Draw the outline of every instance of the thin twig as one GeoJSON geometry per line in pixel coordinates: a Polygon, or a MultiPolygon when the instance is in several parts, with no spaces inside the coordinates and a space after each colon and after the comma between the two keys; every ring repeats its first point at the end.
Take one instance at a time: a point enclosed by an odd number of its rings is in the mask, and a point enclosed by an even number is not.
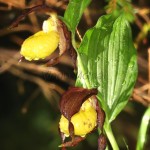
{"type": "Polygon", "coordinates": [[[33,63],[29,63],[25,62],[18,63],[18,58],[19,60],[20,55],[17,51],[11,59],[10,57],[12,56],[10,56],[6,53],[0,53],[0,59],[6,61],[8,61],[2,65],[0,69],[0,74],[6,72],[4,71],[9,71],[9,69],[13,66],[17,67],[18,68],[23,69],[41,74],[41,73],[50,75],[54,76],[60,80],[64,82],[66,82],[71,85],[73,85],[75,81],[71,78],[63,73],[58,69],[54,67],[46,67],[41,65],[37,65],[33,63]]]}
{"type": "Polygon", "coordinates": [[[133,89],[137,91],[137,93],[141,93],[149,89],[150,85],[150,83],[146,84],[144,84],[144,85],[138,88],[133,89]]]}
{"type": "Polygon", "coordinates": [[[76,27],[76,32],[80,40],[80,43],[82,41],[82,37],[78,29],[76,27]]]}
{"type": "Polygon", "coordinates": [[[32,25],[26,24],[19,24],[19,26],[17,27],[12,30],[13,29],[8,29],[8,27],[6,28],[1,29],[0,32],[0,37],[5,36],[12,33],[24,31],[28,31],[32,33],[34,33],[33,30],[34,32],[34,27],[32,25]]]}
{"type": "Polygon", "coordinates": [[[16,76],[25,80],[27,80],[36,84],[39,86],[47,98],[49,97],[49,93],[50,91],[48,90],[55,90],[59,93],[62,94],[64,91],[64,89],[63,89],[57,85],[52,83],[48,83],[40,78],[32,75],[30,75],[26,73],[25,73],[19,69],[15,67],[11,67],[11,69],[9,69],[9,72],[16,76]]]}
{"type": "Polygon", "coordinates": [[[29,106],[32,101],[38,96],[40,92],[40,88],[38,86],[38,88],[34,90],[34,91],[25,102],[25,103],[22,108],[21,110],[23,114],[27,113],[28,109],[29,106]]]}
{"type": "Polygon", "coordinates": [[[11,6],[21,9],[19,8],[24,8],[25,6],[25,0],[18,0],[20,1],[16,0],[6,0],[8,1],[4,0],[0,0],[0,2],[1,2],[8,5],[10,8],[10,6],[13,7],[11,6]]]}
{"type": "Polygon", "coordinates": [[[150,47],[148,50],[148,78],[149,84],[148,93],[149,98],[150,96],[150,47]]]}
{"type": "Polygon", "coordinates": [[[134,92],[133,92],[132,96],[134,101],[136,101],[143,104],[144,106],[148,106],[149,105],[147,101],[146,101],[140,96],[134,92]]]}

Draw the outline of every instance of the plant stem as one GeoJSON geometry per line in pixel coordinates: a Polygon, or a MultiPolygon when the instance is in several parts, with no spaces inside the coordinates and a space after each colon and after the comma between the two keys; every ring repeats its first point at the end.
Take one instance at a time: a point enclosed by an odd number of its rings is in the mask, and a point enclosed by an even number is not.
{"type": "Polygon", "coordinates": [[[78,61],[78,67],[80,67],[82,74],[83,77],[85,82],[86,87],[84,87],[90,89],[91,86],[90,85],[89,80],[84,67],[83,64],[81,57],[77,50],[75,39],[75,33],[72,33],[72,43],[74,48],[78,54],[78,59],[77,57],[78,61]]]}
{"type": "Polygon", "coordinates": [[[138,136],[136,148],[136,150],[140,150],[144,149],[144,145],[146,141],[146,134],[147,132],[150,119],[150,107],[148,107],[145,112],[142,119],[139,131],[138,136]]]}
{"type": "Polygon", "coordinates": [[[87,74],[85,71],[81,58],[80,54],[78,54],[78,65],[79,65],[82,72],[82,75],[84,79],[86,86],[86,88],[90,89],[91,88],[87,74]]]}
{"type": "Polygon", "coordinates": [[[107,120],[104,125],[104,129],[108,138],[111,145],[113,149],[114,150],[119,150],[119,149],[118,145],[114,136],[111,128],[111,125],[107,120]]]}

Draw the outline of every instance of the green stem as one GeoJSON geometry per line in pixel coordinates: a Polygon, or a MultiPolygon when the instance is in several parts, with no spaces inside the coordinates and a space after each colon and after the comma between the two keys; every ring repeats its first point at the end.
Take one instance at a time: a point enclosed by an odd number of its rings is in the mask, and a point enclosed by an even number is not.
{"type": "Polygon", "coordinates": [[[86,72],[83,65],[80,54],[78,54],[78,64],[80,67],[82,74],[83,77],[87,88],[90,89],[90,83],[86,72]]]}
{"type": "Polygon", "coordinates": [[[138,138],[136,148],[136,150],[140,150],[144,149],[144,145],[146,140],[146,134],[148,127],[150,119],[150,107],[148,107],[144,114],[141,122],[140,129],[138,134],[138,138]]]}
{"type": "Polygon", "coordinates": [[[110,123],[107,121],[106,120],[104,127],[104,129],[108,138],[111,145],[113,149],[114,150],[119,150],[119,148],[115,138],[112,131],[110,123]]]}
{"type": "Polygon", "coordinates": [[[81,57],[77,50],[75,39],[75,33],[72,33],[72,43],[74,48],[78,54],[78,59],[77,57],[78,61],[78,67],[80,67],[82,74],[86,85],[85,89],[86,88],[90,89],[91,85],[90,87],[90,83],[86,72],[83,64],[82,61],[81,57]]]}

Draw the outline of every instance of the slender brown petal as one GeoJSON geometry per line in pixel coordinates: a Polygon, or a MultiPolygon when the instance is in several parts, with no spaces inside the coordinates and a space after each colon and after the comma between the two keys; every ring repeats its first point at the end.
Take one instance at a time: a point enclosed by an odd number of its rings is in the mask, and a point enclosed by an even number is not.
{"type": "Polygon", "coordinates": [[[77,145],[77,144],[85,139],[85,137],[81,137],[77,136],[73,139],[75,140],[69,141],[60,145],[59,147],[64,147],[62,148],[69,147],[73,147],[77,145]]]}
{"type": "Polygon", "coordinates": [[[83,102],[92,96],[97,94],[98,93],[97,89],[88,89],[77,87],[72,87],[68,89],[69,90],[65,92],[62,97],[60,103],[60,108],[61,114],[63,114],[70,122],[71,117],[80,110],[80,108],[83,102]]]}
{"type": "Polygon", "coordinates": [[[60,37],[59,50],[60,50],[59,54],[60,56],[62,55],[67,51],[68,51],[73,61],[73,63],[76,70],[76,65],[77,53],[73,47],[71,41],[71,33],[72,32],[68,31],[68,29],[64,22],[59,19],[58,18],[57,25],[58,25],[57,27],[60,37]]]}
{"type": "Polygon", "coordinates": [[[60,39],[59,48],[60,50],[59,55],[62,55],[65,51],[70,49],[71,45],[71,34],[68,30],[66,24],[65,26],[64,22],[62,22],[59,18],[57,21],[57,28],[59,33],[60,39]]]}
{"type": "Polygon", "coordinates": [[[98,115],[97,116],[97,122],[98,126],[102,131],[104,123],[105,119],[105,113],[101,107],[100,108],[98,100],[96,96],[93,96],[93,100],[94,98],[96,102],[96,110],[98,115]]]}
{"type": "Polygon", "coordinates": [[[57,64],[59,62],[59,58],[67,51],[68,51],[73,61],[74,67],[76,70],[76,66],[77,54],[75,50],[72,45],[71,40],[71,33],[68,29],[64,22],[61,19],[57,18],[57,29],[60,37],[59,46],[59,56],[58,56],[55,58],[51,59],[47,62],[47,66],[51,66],[57,64]]]}
{"type": "Polygon", "coordinates": [[[54,12],[54,10],[46,5],[42,4],[43,5],[38,5],[31,8],[25,9],[23,13],[11,24],[9,28],[11,29],[18,26],[19,22],[23,20],[27,15],[33,12],[41,10],[40,11],[42,10],[43,12],[43,10],[47,12],[54,12]]]}
{"type": "Polygon", "coordinates": [[[106,136],[103,134],[101,134],[98,139],[98,150],[105,150],[106,149],[107,141],[106,136]]]}

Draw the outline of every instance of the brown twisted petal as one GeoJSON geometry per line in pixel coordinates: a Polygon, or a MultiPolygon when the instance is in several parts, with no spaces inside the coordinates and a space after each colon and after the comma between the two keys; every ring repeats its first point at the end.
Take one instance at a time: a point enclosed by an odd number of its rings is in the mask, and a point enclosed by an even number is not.
{"type": "Polygon", "coordinates": [[[98,127],[101,129],[103,129],[103,127],[105,119],[105,113],[101,107],[99,107],[98,100],[96,96],[93,96],[93,101],[95,98],[96,104],[96,110],[98,115],[97,120],[98,127]]]}
{"type": "Polygon", "coordinates": [[[19,22],[21,21],[29,14],[36,11],[40,11],[44,10],[46,12],[54,12],[54,10],[46,5],[44,4],[40,4],[42,5],[37,5],[33,7],[25,9],[21,15],[10,25],[9,29],[11,29],[18,26],[19,22]]]}
{"type": "MultiPolygon", "coordinates": [[[[84,138],[86,137],[81,137],[77,136],[76,138],[75,136],[73,141],[69,141],[58,146],[63,148],[68,147],[73,147],[77,145],[79,145],[77,144],[81,142],[86,139],[84,138]]],[[[63,149],[61,150],[65,150],[67,149],[63,149]]]]}
{"type": "Polygon", "coordinates": [[[71,34],[68,30],[67,26],[65,25],[63,21],[61,21],[58,17],[57,22],[57,29],[59,33],[60,38],[59,49],[60,50],[59,55],[61,56],[63,53],[71,48],[71,34]]]}
{"type": "Polygon", "coordinates": [[[80,108],[84,101],[91,97],[91,96],[96,95],[97,95],[98,92],[97,89],[87,89],[79,87],[70,87],[62,96],[61,100],[60,101],[60,108],[61,114],[65,117],[70,121],[72,116],[80,110],[80,108]]]}
{"type": "Polygon", "coordinates": [[[71,41],[71,33],[68,29],[66,25],[62,20],[58,18],[57,21],[57,29],[59,33],[60,38],[59,45],[59,51],[60,49],[59,54],[59,56],[63,55],[66,51],[68,51],[70,56],[71,56],[74,66],[75,69],[77,69],[76,67],[77,53],[75,49],[73,47],[71,41]]]}
{"type": "Polygon", "coordinates": [[[101,133],[98,139],[98,150],[105,150],[107,145],[107,141],[106,136],[102,133],[101,133]]]}

